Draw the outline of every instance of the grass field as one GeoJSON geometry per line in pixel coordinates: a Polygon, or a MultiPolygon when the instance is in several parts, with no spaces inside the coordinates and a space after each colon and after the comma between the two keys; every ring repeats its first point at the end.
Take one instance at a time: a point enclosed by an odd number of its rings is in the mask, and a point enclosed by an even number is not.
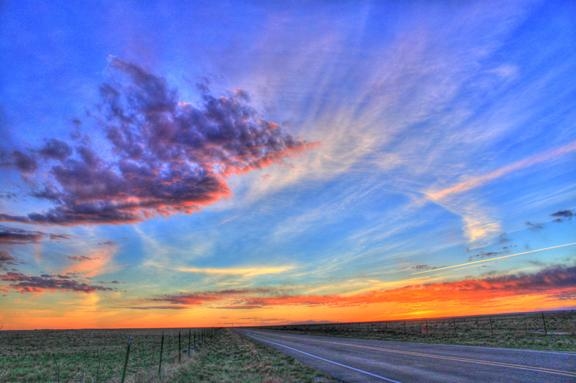
{"type": "Polygon", "coordinates": [[[0,382],[58,382],[107,383],[120,382],[125,359],[128,336],[132,338],[131,348],[125,383],[180,382],[246,382],[263,383],[300,382],[321,383],[334,381],[323,375],[276,351],[254,343],[226,329],[212,331],[201,338],[199,330],[192,330],[192,335],[196,334],[197,351],[188,356],[188,330],[182,331],[180,346],[183,352],[178,363],[178,330],[87,330],[53,331],[0,331],[0,382]],[[160,348],[162,332],[164,336],[162,375],[158,375],[160,348]]]}
{"type": "MultiPolygon", "coordinates": [[[[170,371],[178,361],[178,330],[149,329],[151,330],[74,330],[58,331],[52,330],[30,331],[0,331],[0,382],[100,382],[119,381],[122,374],[127,348],[128,339],[132,340],[126,375],[132,380],[137,376],[149,375],[158,369],[162,337],[164,333],[163,358],[163,371],[170,371]]],[[[200,350],[208,341],[208,335],[192,329],[190,335],[192,342],[196,339],[196,345],[200,350]],[[199,339],[206,339],[202,344],[199,339]]],[[[181,330],[181,347],[185,349],[188,345],[188,330],[181,330]]],[[[186,360],[187,355],[185,354],[180,358],[186,360]]]]}
{"type": "MultiPolygon", "coordinates": [[[[256,382],[260,383],[295,382],[332,382],[329,378],[276,351],[252,342],[229,330],[171,329],[125,329],[121,330],[78,330],[0,331],[0,382],[55,382],[110,383],[121,382],[127,351],[128,340],[131,339],[125,383],[180,382],[256,382]],[[162,353],[162,365],[159,369],[161,349],[162,353]],[[188,346],[193,352],[188,355],[188,346]]],[[[452,343],[524,348],[576,351],[576,311],[553,312],[386,322],[292,325],[268,327],[277,330],[312,334],[437,343],[452,343]]]]}
{"type": "Polygon", "coordinates": [[[270,329],[300,333],[388,340],[396,340],[418,342],[462,344],[546,350],[576,351],[576,310],[566,311],[505,314],[501,315],[396,321],[348,323],[310,324],[277,326],[265,327],[270,329]]]}

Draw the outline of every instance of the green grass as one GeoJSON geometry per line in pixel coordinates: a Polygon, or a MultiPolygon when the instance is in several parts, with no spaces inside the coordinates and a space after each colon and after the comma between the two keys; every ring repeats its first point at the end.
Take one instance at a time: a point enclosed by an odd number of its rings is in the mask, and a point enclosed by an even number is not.
{"type": "MultiPolygon", "coordinates": [[[[178,330],[149,329],[142,330],[4,331],[0,332],[0,382],[48,383],[52,382],[113,383],[120,382],[128,337],[133,338],[125,383],[209,382],[260,383],[300,382],[321,383],[335,381],[285,355],[261,345],[256,344],[229,330],[217,330],[189,357],[185,354],[181,354],[181,363],[178,363],[178,330]],[[164,354],[161,380],[158,373],[161,333],[165,333],[164,354]]],[[[182,336],[182,348],[186,349],[188,344],[187,329],[182,336]]]]}
{"type": "Polygon", "coordinates": [[[221,330],[211,343],[204,349],[184,368],[171,377],[170,382],[179,383],[197,382],[230,383],[320,383],[337,382],[332,379],[313,369],[303,365],[294,359],[268,347],[255,343],[230,330],[221,330]]]}
{"type": "MultiPolygon", "coordinates": [[[[62,331],[52,330],[30,331],[0,331],[0,382],[75,382],[98,383],[120,381],[125,357],[128,337],[133,338],[127,372],[127,383],[139,376],[157,375],[160,348],[161,334],[165,334],[163,365],[165,370],[172,370],[178,359],[178,330],[147,329],[143,330],[70,330],[62,331]]],[[[183,330],[182,346],[187,347],[187,330],[183,330]]],[[[182,358],[186,362],[186,355],[182,358]]]]}

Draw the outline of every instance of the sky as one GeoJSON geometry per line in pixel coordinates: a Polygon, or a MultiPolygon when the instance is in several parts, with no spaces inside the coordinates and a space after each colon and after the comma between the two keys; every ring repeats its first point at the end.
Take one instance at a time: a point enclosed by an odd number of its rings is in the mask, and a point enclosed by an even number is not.
{"type": "Polygon", "coordinates": [[[7,1],[0,3],[0,326],[5,329],[229,326],[412,319],[576,308],[576,3],[572,1],[169,1],[7,1]]]}

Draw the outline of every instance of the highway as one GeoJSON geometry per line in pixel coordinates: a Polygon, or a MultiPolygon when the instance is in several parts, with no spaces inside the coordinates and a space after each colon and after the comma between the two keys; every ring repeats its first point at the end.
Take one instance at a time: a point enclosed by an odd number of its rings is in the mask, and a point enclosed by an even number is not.
{"type": "Polygon", "coordinates": [[[576,383],[576,353],[511,349],[469,346],[414,343],[337,337],[304,335],[270,330],[239,330],[240,333],[256,341],[274,348],[297,359],[303,363],[326,373],[337,379],[350,383],[363,382],[415,383],[420,382],[507,382],[534,382],[538,383],[571,382],[576,383]]]}

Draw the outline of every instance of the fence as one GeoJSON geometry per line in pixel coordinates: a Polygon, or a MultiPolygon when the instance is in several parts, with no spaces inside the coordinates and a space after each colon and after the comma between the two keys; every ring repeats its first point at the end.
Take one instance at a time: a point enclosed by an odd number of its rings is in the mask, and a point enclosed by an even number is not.
{"type": "Polygon", "coordinates": [[[377,338],[400,338],[405,337],[416,338],[421,337],[448,338],[453,337],[486,338],[504,336],[521,336],[525,337],[536,336],[576,336],[576,311],[561,311],[559,312],[546,312],[484,316],[405,320],[352,323],[300,324],[264,327],[270,329],[309,333],[347,335],[352,336],[365,336],[377,338]]]}
{"type": "Polygon", "coordinates": [[[69,383],[75,382],[90,383],[127,383],[136,381],[157,382],[167,381],[168,372],[175,370],[180,364],[187,361],[198,351],[208,344],[217,333],[217,328],[198,329],[90,330],[54,331],[50,330],[30,331],[0,331],[0,381],[23,381],[69,383]],[[25,375],[20,376],[18,371],[9,368],[17,364],[22,371],[27,371],[25,375]]]}

